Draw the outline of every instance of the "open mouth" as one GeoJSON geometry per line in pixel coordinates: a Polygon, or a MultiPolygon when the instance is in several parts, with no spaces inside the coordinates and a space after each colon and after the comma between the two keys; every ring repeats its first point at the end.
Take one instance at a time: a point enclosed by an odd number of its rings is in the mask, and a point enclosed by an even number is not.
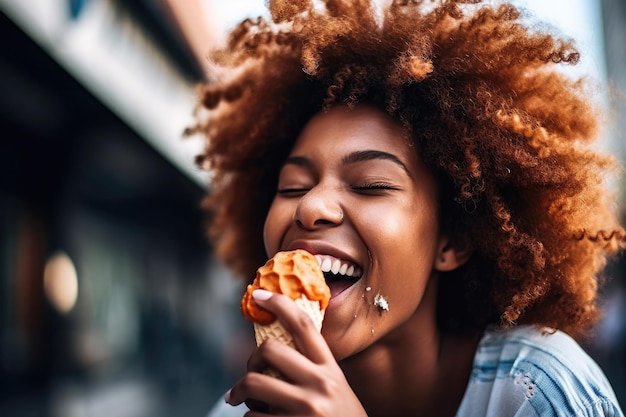
{"type": "Polygon", "coordinates": [[[362,272],[361,268],[354,264],[328,255],[319,255],[314,255],[318,261],[331,292],[331,298],[337,295],[354,284],[362,276],[362,272]]]}

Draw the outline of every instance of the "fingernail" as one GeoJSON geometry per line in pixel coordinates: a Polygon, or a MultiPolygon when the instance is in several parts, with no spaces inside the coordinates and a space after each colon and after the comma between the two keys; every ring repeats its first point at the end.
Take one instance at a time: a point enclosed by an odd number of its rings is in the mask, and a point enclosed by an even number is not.
{"type": "Polygon", "coordinates": [[[229,390],[224,396],[224,401],[229,404],[230,404],[229,399],[230,401],[231,394],[231,390],[229,390]]]}
{"type": "Polygon", "coordinates": [[[252,296],[255,300],[260,301],[265,301],[271,298],[273,294],[272,292],[265,290],[261,289],[257,289],[252,292],[252,296]]]}

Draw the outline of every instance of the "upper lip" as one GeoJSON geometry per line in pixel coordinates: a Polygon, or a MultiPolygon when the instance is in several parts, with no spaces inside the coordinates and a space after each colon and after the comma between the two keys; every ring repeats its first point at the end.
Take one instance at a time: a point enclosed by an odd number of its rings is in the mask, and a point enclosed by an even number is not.
{"type": "Polygon", "coordinates": [[[352,263],[362,269],[362,265],[358,261],[348,254],[340,249],[323,241],[299,240],[294,240],[287,246],[286,250],[304,249],[314,255],[318,254],[321,255],[328,255],[352,263]]]}

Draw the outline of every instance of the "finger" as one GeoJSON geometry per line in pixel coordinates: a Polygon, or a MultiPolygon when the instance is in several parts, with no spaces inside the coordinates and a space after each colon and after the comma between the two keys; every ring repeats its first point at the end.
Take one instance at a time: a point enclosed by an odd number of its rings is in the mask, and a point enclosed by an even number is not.
{"type": "Polygon", "coordinates": [[[296,384],[305,384],[315,379],[317,366],[313,362],[298,351],[274,339],[268,339],[251,355],[248,361],[248,371],[264,372],[267,368],[271,368],[279,373],[285,379],[296,384]]]}
{"type": "Polygon", "coordinates": [[[313,378],[304,378],[304,376],[315,374],[315,365],[313,362],[298,351],[276,339],[270,338],[265,341],[256,349],[252,353],[248,359],[247,366],[247,372],[265,373],[270,368],[282,375],[283,378],[294,383],[308,382],[313,378]]]}
{"type": "Polygon", "coordinates": [[[247,413],[246,416],[251,416],[249,415],[254,414],[261,415],[259,414],[264,413],[266,414],[270,412],[270,406],[265,403],[257,400],[249,399],[245,401],[246,406],[252,411],[250,412],[256,412],[254,413],[247,413]]]}
{"type": "Polygon", "coordinates": [[[235,406],[245,402],[250,405],[257,411],[263,412],[268,409],[276,410],[285,408],[289,404],[294,402],[293,399],[296,398],[298,391],[297,387],[285,381],[259,373],[253,372],[248,372],[229,392],[225,398],[227,403],[235,406]]]}
{"type": "Polygon", "coordinates": [[[274,313],[284,326],[292,335],[296,346],[300,352],[314,362],[320,364],[330,361],[334,362],[334,358],[324,339],[316,328],[310,317],[294,303],[295,302],[285,295],[272,293],[264,290],[254,290],[252,295],[256,302],[262,307],[274,313]]]}
{"type": "Polygon", "coordinates": [[[248,401],[253,400],[253,402],[263,402],[264,390],[268,389],[269,386],[277,382],[278,380],[273,381],[270,379],[276,379],[256,372],[248,372],[242,379],[237,382],[225,396],[225,401],[229,404],[235,406],[248,401]]]}
{"type": "MultiPolygon", "coordinates": [[[[246,406],[247,406],[249,410],[254,411],[261,413],[269,413],[269,405],[261,401],[256,400],[248,398],[244,402],[246,406]]],[[[225,394],[224,399],[226,403],[235,407],[241,404],[237,399],[232,397],[232,389],[225,394]]],[[[250,415],[246,412],[246,416],[250,415]]]]}

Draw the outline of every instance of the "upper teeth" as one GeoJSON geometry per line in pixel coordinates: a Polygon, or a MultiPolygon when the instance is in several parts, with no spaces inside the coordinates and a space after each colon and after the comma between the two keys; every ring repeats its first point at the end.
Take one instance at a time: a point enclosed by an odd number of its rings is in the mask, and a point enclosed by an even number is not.
{"type": "Polygon", "coordinates": [[[316,258],[320,265],[322,272],[330,272],[336,275],[342,275],[350,277],[358,277],[362,274],[358,267],[328,255],[315,255],[316,258]]]}

